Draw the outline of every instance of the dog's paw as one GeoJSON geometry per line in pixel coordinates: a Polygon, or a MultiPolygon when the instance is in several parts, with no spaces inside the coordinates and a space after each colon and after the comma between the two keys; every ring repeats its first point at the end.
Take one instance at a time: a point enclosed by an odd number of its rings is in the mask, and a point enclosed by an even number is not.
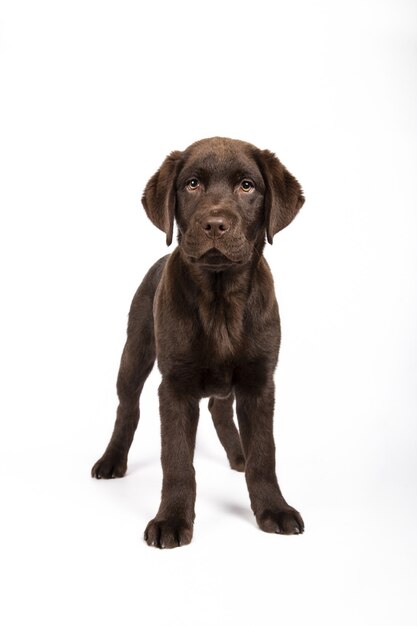
{"type": "Polygon", "coordinates": [[[113,452],[106,452],[94,465],[91,471],[91,475],[93,478],[102,479],[100,478],[108,479],[122,477],[125,475],[127,468],[127,461],[126,457],[122,457],[118,454],[113,452]]]}
{"type": "Polygon", "coordinates": [[[244,472],[245,470],[245,459],[242,453],[235,456],[230,458],[229,459],[230,467],[235,470],[240,472],[244,472]]]}
{"type": "Polygon", "coordinates": [[[190,543],[193,535],[193,523],[181,518],[172,517],[167,519],[160,519],[156,518],[150,521],[147,526],[144,534],[144,538],[148,545],[160,548],[173,548],[182,546],[190,543]]]}
{"type": "Polygon", "coordinates": [[[283,508],[272,508],[266,509],[259,515],[257,515],[258,526],[265,532],[283,534],[287,535],[300,534],[304,533],[304,523],[300,514],[290,506],[283,508]]]}

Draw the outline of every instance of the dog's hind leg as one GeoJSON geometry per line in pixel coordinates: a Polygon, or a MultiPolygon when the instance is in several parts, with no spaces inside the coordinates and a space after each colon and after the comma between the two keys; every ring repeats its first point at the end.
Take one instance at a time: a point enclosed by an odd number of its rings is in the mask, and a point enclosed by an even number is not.
{"type": "Polygon", "coordinates": [[[151,318],[150,322],[144,321],[140,327],[129,333],[122,355],[117,382],[117,390],[119,401],[116,419],[112,436],[105,452],[92,468],[92,476],[96,478],[111,478],[123,476],[126,472],[128,454],[139,419],[139,398],[145,381],[153,367],[155,359],[155,348],[151,318]]]}
{"type": "Polygon", "coordinates": [[[211,413],[214,425],[218,436],[226,452],[231,468],[243,472],[245,468],[245,459],[238,431],[233,420],[233,403],[234,397],[232,392],[227,398],[223,399],[211,397],[209,401],[208,407],[211,413]]]}
{"type": "Polygon", "coordinates": [[[111,478],[123,476],[126,472],[128,454],[139,419],[139,398],[145,382],[153,367],[156,356],[153,322],[153,302],[155,292],[163,265],[161,260],[151,268],[136,293],[130,309],[126,343],[122,354],[117,383],[117,390],[119,401],[116,420],[112,436],[106,450],[101,458],[96,462],[91,471],[92,476],[96,478],[111,478]]]}

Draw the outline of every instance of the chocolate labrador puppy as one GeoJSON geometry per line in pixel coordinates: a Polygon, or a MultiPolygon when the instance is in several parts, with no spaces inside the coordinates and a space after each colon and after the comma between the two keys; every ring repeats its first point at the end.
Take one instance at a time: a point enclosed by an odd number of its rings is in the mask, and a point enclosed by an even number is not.
{"type": "Polygon", "coordinates": [[[280,321],[271,272],[263,255],[265,236],[271,245],[275,234],[289,224],[305,201],[299,183],[272,153],[241,141],[217,137],[196,142],[185,150],[172,152],[147,184],[142,200],[147,215],[158,228],[165,232],[167,244],[172,244],[174,218],[178,226],[178,247],[151,267],[135,295],[130,310],[126,344],[122,355],[117,384],[119,403],[113,434],[104,454],[92,469],[92,476],[98,478],[122,477],[126,472],[128,454],[139,419],[139,399],[144,383],[157,359],[162,378],[159,390],[161,424],[163,481],[161,502],[158,512],[145,529],[145,540],[149,545],[170,548],[190,543],[193,532],[196,486],[193,460],[200,399],[206,396],[216,430],[232,468],[245,473],[252,508],[261,530],[289,535],[303,533],[304,525],[300,514],[286,502],[279,488],[275,470],[275,447],[273,435],[274,375],[280,343],[280,321]],[[234,398],[239,428],[238,432],[233,420],[234,398]]]}

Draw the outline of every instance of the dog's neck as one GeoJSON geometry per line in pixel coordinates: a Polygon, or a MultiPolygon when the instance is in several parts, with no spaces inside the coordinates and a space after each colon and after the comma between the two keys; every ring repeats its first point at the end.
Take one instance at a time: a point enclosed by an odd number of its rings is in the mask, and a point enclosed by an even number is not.
{"type": "Polygon", "coordinates": [[[258,262],[260,257],[251,260],[241,265],[233,265],[226,269],[217,270],[199,266],[197,263],[191,263],[184,260],[179,249],[179,260],[182,271],[189,279],[186,284],[198,299],[202,296],[204,300],[227,300],[232,296],[237,294],[248,295],[252,284],[251,278],[258,262]]]}
{"type": "Polygon", "coordinates": [[[212,342],[220,358],[225,359],[233,357],[241,344],[244,333],[244,318],[253,282],[252,278],[258,264],[262,260],[262,256],[240,266],[233,266],[229,269],[221,271],[213,271],[200,268],[196,265],[185,262],[181,257],[180,251],[177,249],[174,254],[178,253],[178,262],[180,270],[188,280],[182,281],[182,285],[186,285],[189,299],[193,303],[204,333],[209,341],[215,338],[212,342]]]}

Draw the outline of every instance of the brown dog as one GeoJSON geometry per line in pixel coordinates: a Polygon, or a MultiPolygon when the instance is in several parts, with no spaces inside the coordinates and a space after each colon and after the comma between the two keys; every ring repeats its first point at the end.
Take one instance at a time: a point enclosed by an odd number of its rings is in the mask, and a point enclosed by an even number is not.
{"type": "Polygon", "coordinates": [[[148,216],[157,227],[166,233],[167,245],[172,241],[174,218],[178,226],[178,246],[173,253],[159,260],[148,272],[133,299],[129,316],[126,344],[122,355],[117,387],[120,402],[113,434],[105,453],[92,469],[92,476],[98,478],[122,477],[126,472],[128,454],[139,419],[139,396],[156,359],[163,378],[159,390],[161,423],[163,482],[160,508],[145,530],[145,539],[149,545],[170,548],[189,543],[192,539],[196,488],[193,460],[200,398],[209,397],[209,408],[219,437],[233,469],[245,472],[252,508],[261,530],[286,534],[302,534],[304,526],[301,516],[282,496],[275,473],[275,446],[273,437],[274,375],[280,343],[280,322],[271,273],[262,253],[266,237],[270,244],[275,234],[290,223],[304,203],[301,186],[272,153],[244,142],[222,138],[212,138],[196,142],[183,152],[173,152],[147,184],[142,200],[148,216]],[[233,402],[235,395],[240,437],[233,421],[233,402]]]}

